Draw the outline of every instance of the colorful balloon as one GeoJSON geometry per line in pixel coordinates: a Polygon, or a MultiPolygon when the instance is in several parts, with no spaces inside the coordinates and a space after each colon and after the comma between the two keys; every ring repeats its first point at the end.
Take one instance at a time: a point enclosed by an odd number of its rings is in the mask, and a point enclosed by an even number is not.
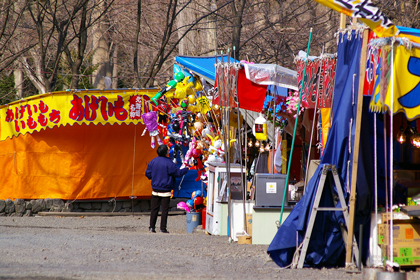
{"type": "Polygon", "coordinates": [[[195,190],[197,191],[193,191],[191,195],[191,197],[194,201],[195,198],[200,196],[201,198],[203,195],[203,194],[201,190],[195,190]]]}
{"type": "Polygon", "coordinates": [[[194,201],[191,199],[186,201],[186,205],[191,208],[195,207],[194,206],[194,201]]]}
{"type": "Polygon", "coordinates": [[[180,201],[177,205],[177,209],[184,210],[188,212],[189,213],[190,213],[190,209],[186,203],[181,201],[181,203],[180,201]]]}

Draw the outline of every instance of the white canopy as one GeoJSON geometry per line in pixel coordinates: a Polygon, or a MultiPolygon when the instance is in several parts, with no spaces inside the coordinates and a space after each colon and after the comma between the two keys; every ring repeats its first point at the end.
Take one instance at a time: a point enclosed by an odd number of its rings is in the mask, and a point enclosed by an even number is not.
{"type": "Polygon", "coordinates": [[[298,76],[297,72],[274,64],[242,64],[244,67],[247,79],[248,79],[255,83],[263,85],[274,85],[294,90],[298,90],[298,76]]]}

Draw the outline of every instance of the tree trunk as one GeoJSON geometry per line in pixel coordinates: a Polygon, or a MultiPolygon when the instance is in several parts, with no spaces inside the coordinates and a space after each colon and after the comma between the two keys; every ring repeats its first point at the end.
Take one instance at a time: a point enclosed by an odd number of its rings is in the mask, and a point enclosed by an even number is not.
{"type": "Polygon", "coordinates": [[[242,22],[242,18],[246,0],[241,0],[237,1],[233,1],[231,5],[232,7],[232,13],[233,17],[232,21],[233,25],[232,30],[232,47],[235,47],[235,57],[239,59],[240,42],[241,36],[242,22]]]}
{"type": "Polygon", "coordinates": [[[24,82],[23,75],[23,71],[19,69],[15,69],[17,70],[14,70],[14,78],[15,84],[16,94],[19,100],[20,99],[24,97],[23,88],[23,80],[24,82]]]}
{"type": "MultiPolygon", "coordinates": [[[[105,88],[105,77],[110,76],[109,46],[106,38],[107,26],[108,25],[104,20],[99,21],[93,34],[93,47],[94,51],[92,61],[93,65],[98,68],[93,72],[93,84],[94,88],[101,88],[99,89],[105,88]]],[[[98,17],[102,10],[98,9],[98,17]]]]}
{"type": "Polygon", "coordinates": [[[179,55],[195,55],[200,51],[198,48],[198,43],[199,37],[196,30],[189,31],[182,39],[182,36],[186,33],[190,25],[196,22],[197,16],[197,4],[195,1],[187,0],[181,0],[179,3],[179,8],[182,9],[176,19],[178,28],[178,38],[181,38],[181,40],[178,47],[179,51],[179,55]]]}
{"type": "Polygon", "coordinates": [[[112,88],[118,88],[118,48],[119,50],[118,44],[115,44],[114,47],[112,58],[112,88]]]}
{"type": "MultiPolygon", "coordinates": [[[[207,33],[206,31],[207,37],[207,46],[209,46],[209,49],[208,54],[213,56],[215,52],[217,52],[218,43],[217,40],[217,18],[216,14],[212,14],[209,18],[208,25],[207,23],[208,29],[207,33]]],[[[217,9],[217,5],[216,0],[211,0],[209,1],[208,2],[211,13],[217,9]]]]}
{"type": "Polygon", "coordinates": [[[136,78],[135,77],[134,87],[139,87],[140,83],[139,76],[140,76],[139,71],[138,56],[138,52],[139,38],[141,27],[141,0],[138,0],[137,5],[137,25],[135,34],[134,49],[133,60],[134,74],[136,78]]]}

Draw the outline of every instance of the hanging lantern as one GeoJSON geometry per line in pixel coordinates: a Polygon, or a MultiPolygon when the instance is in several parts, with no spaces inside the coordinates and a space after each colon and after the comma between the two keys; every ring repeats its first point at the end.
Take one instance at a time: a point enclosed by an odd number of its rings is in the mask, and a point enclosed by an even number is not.
{"type": "Polygon", "coordinates": [[[403,144],[406,140],[406,134],[405,136],[403,125],[402,127],[401,125],[400,130],[397,134],[397,141],[401,144],[403,144]]]}
{"type": "Polygon", "coordinates": [[[250,147],[250,149],[253,145],[253,144],[252,140],[248,142],[248,147],[250,147]]]}
{"type": "Polygon", "coordinates": [[[411,142],[414,147],[419,148],[420,148],[420,134],[418,133],[416,128],[414,128],[414,133],[412,137],[411,138],[411,142]]]}
{"type": "Polygon", "coordinates": [[[253,128],[253,133],[257,140],[264,141],[267,139],[267,120],[263,117],[261,113],[260,113],[259,117],[255,119],[255,122],[253,128]]]}
{"type": "Polygon", "coordinates": [[[264,151],[269,151],[270,150],[270,146],[271,145],[267,144],[264,149],[266,150],[264,151]]]}
{"type": "Polygon", "coordinates": [[[255,147],[259,147],[260,146],[260,142],[258,141],[255,142],[255,147]]]}

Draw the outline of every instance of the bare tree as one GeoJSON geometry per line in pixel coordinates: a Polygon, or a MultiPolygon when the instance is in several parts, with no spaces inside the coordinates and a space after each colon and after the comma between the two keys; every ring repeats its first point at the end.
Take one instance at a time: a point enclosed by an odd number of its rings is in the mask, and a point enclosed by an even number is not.
{"type": "MultiPolygon", "coordinates": [[[[62,89],[66,87],[79,88],[82,76],[84,81],[90,72],[106,65],[106,72],[97,76],[112,76],[113,86],[128,87],[145,87],[159,85],[168,81],[171,76],[170,70],[175,56],[180,54],[197,55],[209,54],[235,46],[235,57],[261,63],[273,63],[294,69],[294,56],[301,50],[306,49],[309,33],[309,28],[313,28],[310,55],[319,55],[323,48],[330,53],[337,51],[334,36],[338,28],[339,14],[311,0],[125,0],[118,1],[110,0],[77,0],[49,1],[5,0],[0,3],[0,73],[4,74],[17,58],[20,64],[15,65],[16,70],[25,69],[23,79],[18,83],[23,84],[30,80],[40,93],[62,89]],[[100,39],[104,51],[101,55],[93,39],[94,29],[101,26],[96,33],[100,39]]],[[[387,0],[375,2],[397,25],[419,28],[419,0],[387,0]]]]}
{"type": "Polygon", "coordinates": [[[10,46],[14,41],[19,40],[19,35],[18,28],[24,14],[27,1],[23,2],[19,0],[5,0],[0,2],[0,72],[3,72],[5,69],[13,64],[15,60],[28,50],[36,44],[32,42],[24,47],[19,49],[15,49],[10,47],[10,46]]]}
{"type": "Polygon", "coordinates": [[[137,0],[137,13],[136,22],[135,39],[134,44],[133,63],[134,73],[136,77],[134,85],[134,87],[138,87],[139,83],[139,78],[138,80],[139,74],[138,55],[139,35],[140,35],[141,23],[141,0],[137,0]]]}
{"type": "Polygon", "coordinates": [[[59,71],[65,66],[62,59],[63,52],[70,68],[71,81],[70,86],[76,88],[78,87],[79,75],[79,70],[84,59],[88,33],[88,29],[106,13],[108,8],[114,1],[101,1],[95,2],[87,0],[70,0],[66,1],[36,1],[27,3],[28,18],[25,26],[20,28],[27,29],[28,34],[30,29],[35,29],[37,33],[31,35],[38,44],[24,55],[20,57],[20,61],[27,76],[41,93],[57,90],[57,79],[59,71]],[[98,6],[104,2],[106,8],[95,17],[94,14],[98,6]]]}

